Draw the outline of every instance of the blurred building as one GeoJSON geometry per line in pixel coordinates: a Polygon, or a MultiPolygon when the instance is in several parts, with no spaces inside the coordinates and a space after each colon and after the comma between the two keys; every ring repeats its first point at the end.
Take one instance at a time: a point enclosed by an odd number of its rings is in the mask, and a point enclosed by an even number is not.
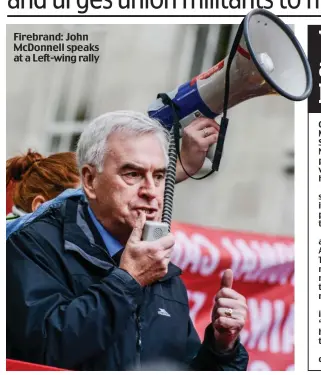
{"type": "MultiPolygon", "coordinates": [[[[90,119],[107,111],[122,109],[131,109],[146,112],[147,107],[159,92],[170,91],[193,76],[209,68],[226,54],[236,27],[213,25],[7,25],[7,157],[23,152],[31,147],[45,154],[73,149],[84,126],[90,119]],[[99,52],[94,52],[101,57],[98,63],[37,63],[13,62],[14,55],[19,54],[13,51],[13,34],[19,32],[44,34],[76,32],[89,35],[88,43],[99,45],[99,52]]],[[[189,180],[176,186],[173,218],[180,221],[215,227],[285,235],[294,235],[293,143],[294,129],[294,104],[283,98],[275,96],[253,99],[235,107],[229,112],[230,122],[222,161],[219,173],[202,181],[189,180]]]]}

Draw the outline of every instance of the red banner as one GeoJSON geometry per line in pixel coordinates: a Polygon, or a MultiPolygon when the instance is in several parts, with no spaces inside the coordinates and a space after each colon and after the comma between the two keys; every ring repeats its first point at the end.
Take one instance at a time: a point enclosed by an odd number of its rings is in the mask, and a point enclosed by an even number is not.
{"type": "Polygon", "coordinates": [[[63,369],[59,369],[54,367],[52,367],[36,364],[20,361],[7,359],[6,362],[6,371],[64,371],[63,369]]]}
{"type": "Polygon", "coordinates": [[[294,335],[293,331],[294,319],[294,245],[293,238],[273,236],[218,230],[192,225],[173,223],[172,230],[176,238],[176,242],[173,260],[183,271],[183,279],[187,288],[190,301],[191,316],[201,338],[209,322],[214,298],[219,288],[221,272],[230,267],[234,274],[233,288],[246,297],[249,309],[247,322],[242,332],[241,341],[247,349],[250,355],[249,370],[277,370],[281,371],[294,369],[294,335]]]}

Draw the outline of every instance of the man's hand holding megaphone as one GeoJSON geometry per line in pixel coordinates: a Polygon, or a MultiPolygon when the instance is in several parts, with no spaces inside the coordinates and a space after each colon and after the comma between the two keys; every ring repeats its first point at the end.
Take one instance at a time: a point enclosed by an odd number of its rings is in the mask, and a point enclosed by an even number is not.
{"type": "MultiPolygon", "coordinates": [[[[183,129],[182,138],[182,144],[180,153],[182,162],[185,169],[190,175],[193,175],[201,169],[204,163],[208,151],[211,146],[217,142],[220,128],[217,122],[211,118],[201,117],[194,120],[187,126],[183,129]]],[[[176,170],[176,183],[183,181],[189,177],[184,171],[179,161],[178,160],[176,170]]]]}
{"type": "Polygon", "coordinates": [[[212,323],[214,331],[215,341],[215,349],[222,351],[232,350],[245,323],[248,309],[245,297],[232,289],[233,279],[233,271],[229,269],[224,272],[222,276],[220,289],[215,298],[215,304],[212,313],[212,323]]]}

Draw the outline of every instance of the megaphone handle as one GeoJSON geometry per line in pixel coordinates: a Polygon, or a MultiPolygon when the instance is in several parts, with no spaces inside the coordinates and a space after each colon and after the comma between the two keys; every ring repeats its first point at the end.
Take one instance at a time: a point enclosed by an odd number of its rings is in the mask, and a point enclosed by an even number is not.
{"type": "Polygon", "coordinates": [[[207,152],[206,157],[208,159],[212,162],[211,163],[213,162],[215,153],[215,144],[214,144],[210,146],[207,152]]]}
{"type": "MultiPolygon", "coordinates": [[[[227,128],[229,120],[228,118],[224,117],[222,117],[221,121],[219,134],[217,143],[214,155],[211,160],[213,160],[212,169],[216,171],[219,169],[221,158],[223,153],[223,149],[225,138],[227,128]]],[[[209,148],[208,152],[212,152],[213,154],[214,149],[214,145],[213,145],[209,148]]]]}

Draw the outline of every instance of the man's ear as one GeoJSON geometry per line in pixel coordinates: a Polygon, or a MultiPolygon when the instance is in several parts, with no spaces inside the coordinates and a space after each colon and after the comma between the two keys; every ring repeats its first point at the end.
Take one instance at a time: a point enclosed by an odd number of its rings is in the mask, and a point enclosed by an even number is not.
{"type": "Polygon", "coordinates": [[[47,201],[46,200],[42,195],[37,195],[33,200],[31,206],[32,212],[33,212],[39,208],[41,204],[42,204],[47,201]]]}
{"type": "Polygon", "coordinates": [[[87,164],[85,165],[84,165],[81,171],[82,183],[82,185],[87,197],[90,199],[96,199],[96,195],[95,182],[97,176],[97,172],[96,168],[87,164]]]}

